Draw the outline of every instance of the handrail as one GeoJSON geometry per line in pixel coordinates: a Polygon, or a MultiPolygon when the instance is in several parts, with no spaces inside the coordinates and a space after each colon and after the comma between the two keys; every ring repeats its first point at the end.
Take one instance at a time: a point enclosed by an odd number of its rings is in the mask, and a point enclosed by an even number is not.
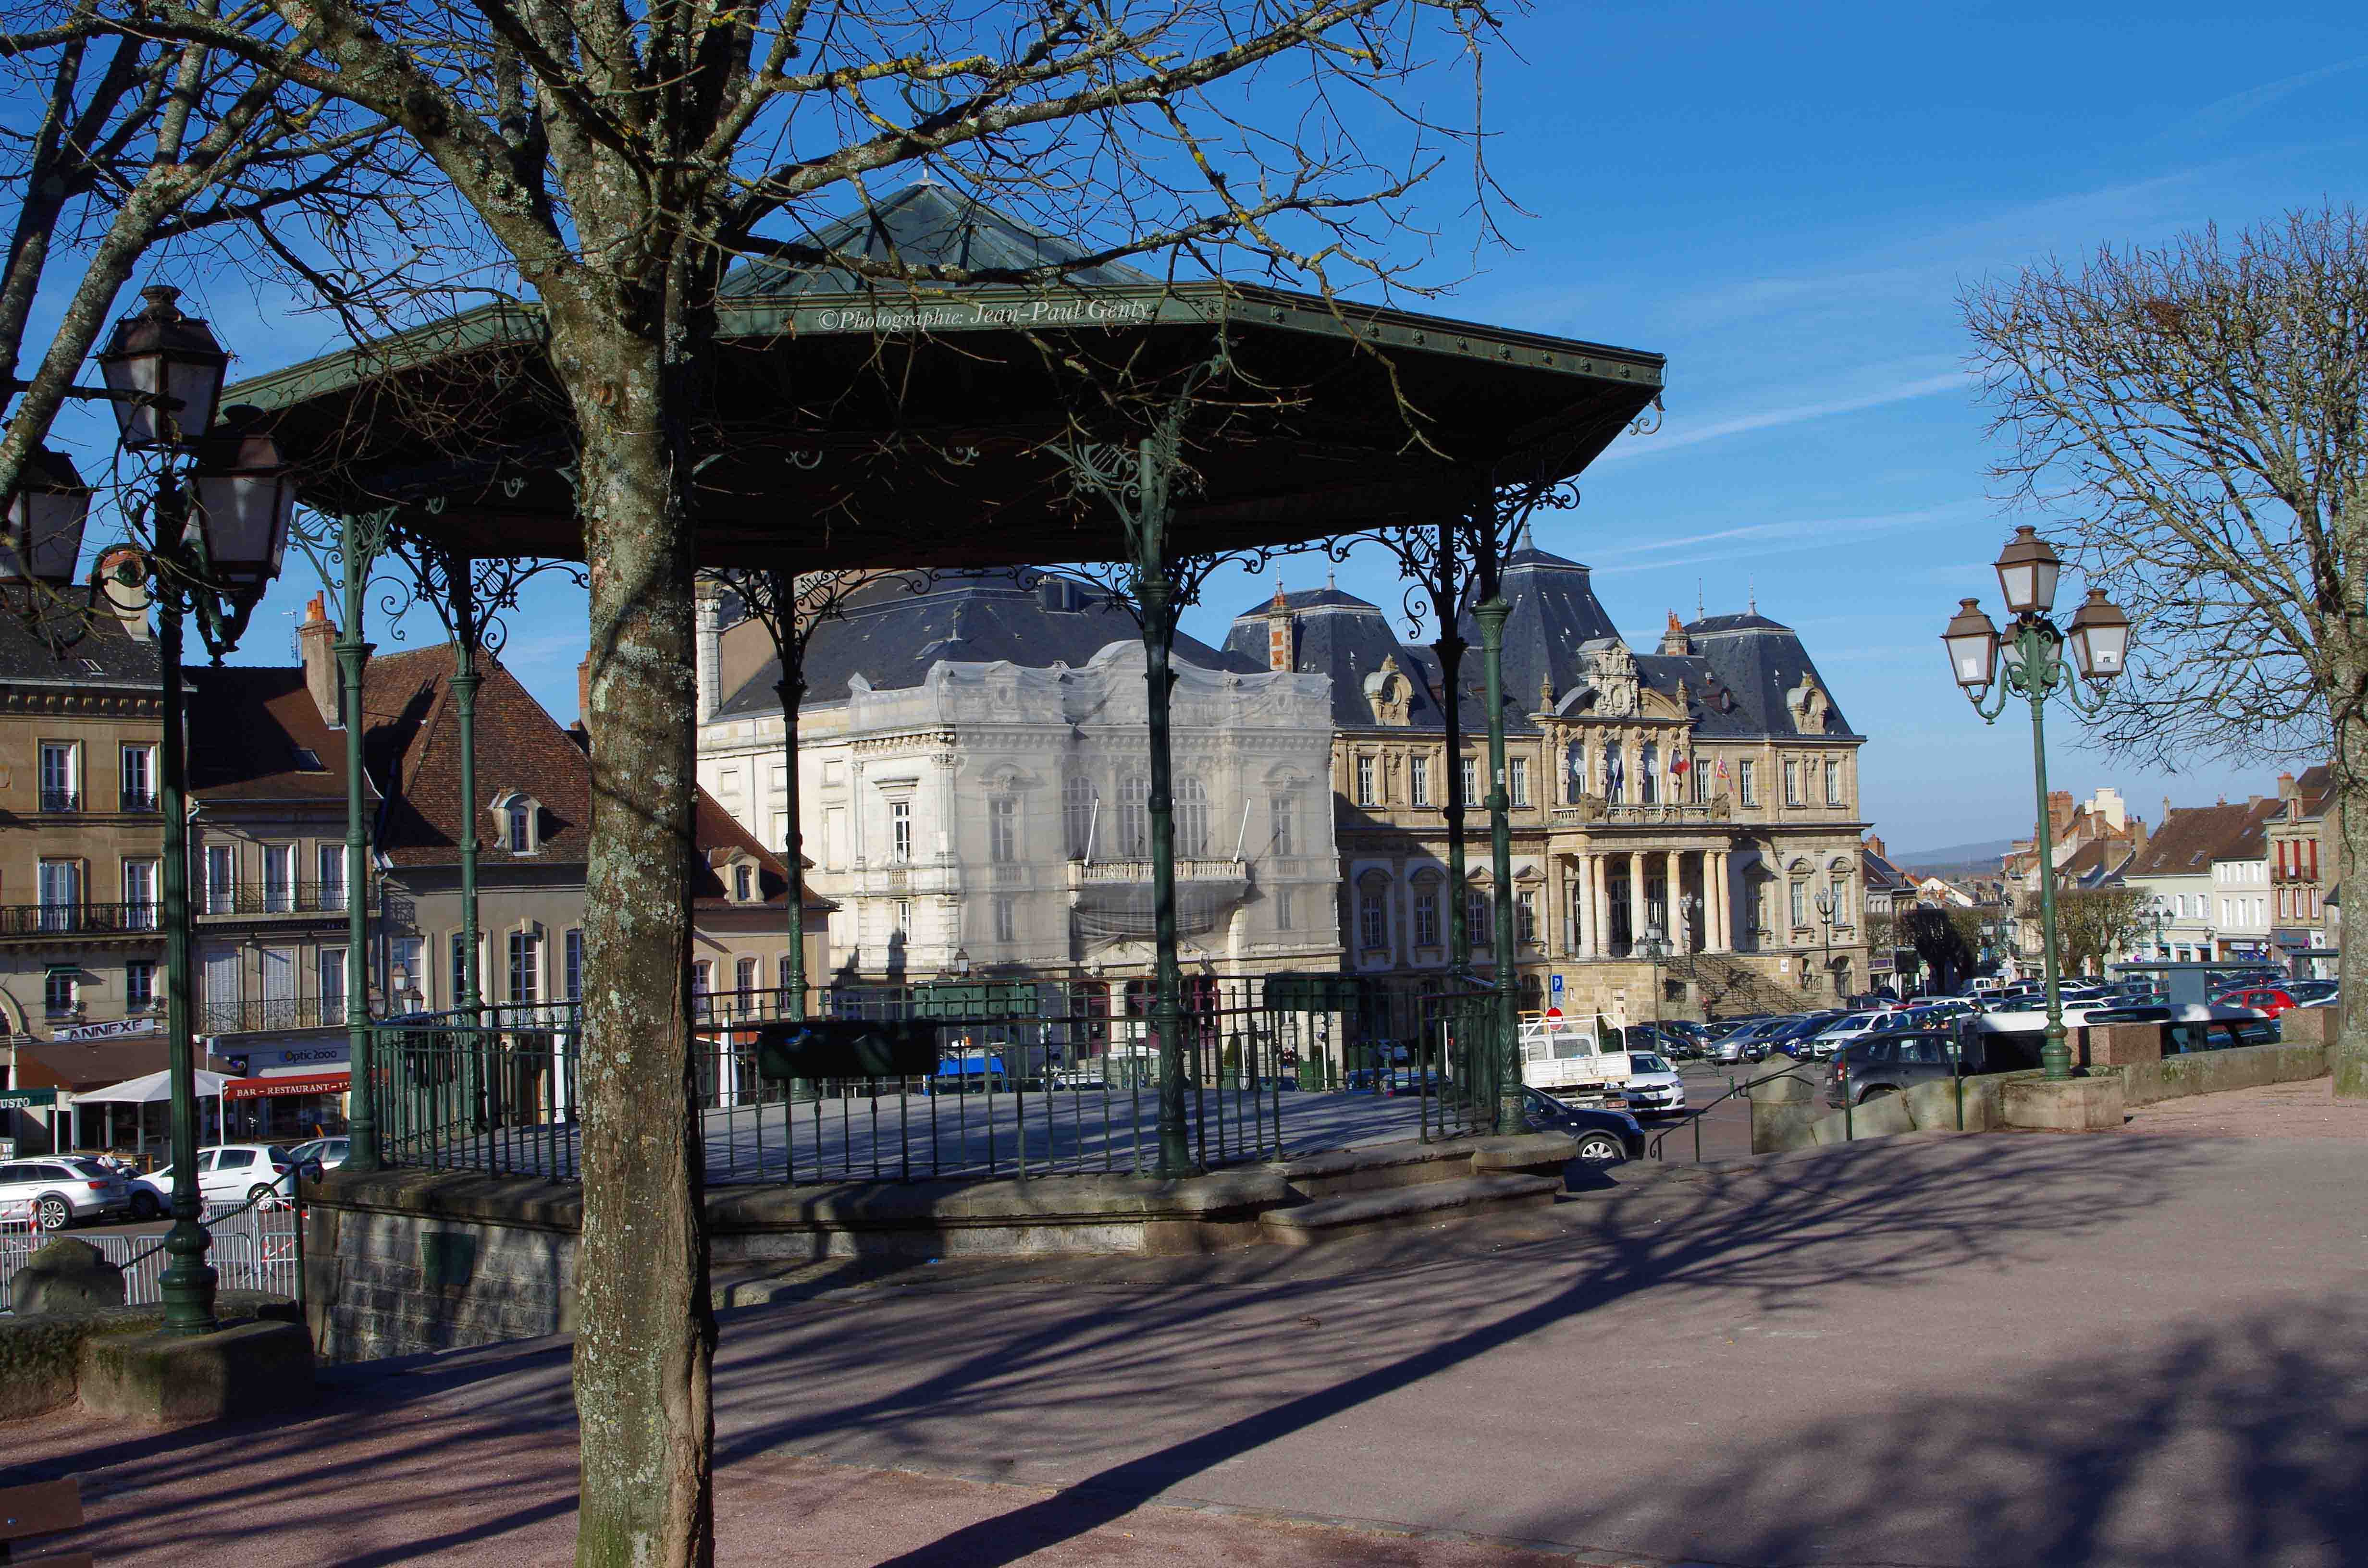
{"type": "MultiPolygon", "coordinates": [[[[1697,1108],[1689,1108],[1684,1124],[1664,1128],[1648,1145],[1647,1154],[1656,1161],[1664,1158],[1662,1146],[1668,1135],[1684,1126],[1694,1130],[1696,1143],[1695,1156],[1698,1163],[1701,1157],[1699,1126],[1700,1119],[1716,1106],[1739,1095],[1746,1095],[1758,1085],[1801,1074],[1802,1069],[1797,1062],[1785,1068],[1732,1087],[1725,1094],[1697,1108]]],[[[1817,1075],[1812,1072],[1804,1081],[1815,1083],[1817,1075]]]]}

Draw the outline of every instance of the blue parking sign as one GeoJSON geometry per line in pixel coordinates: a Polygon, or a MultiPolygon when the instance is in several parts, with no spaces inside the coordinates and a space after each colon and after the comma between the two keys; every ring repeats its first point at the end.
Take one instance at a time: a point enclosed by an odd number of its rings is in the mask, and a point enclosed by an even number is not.
{"type": "Polygon", "coordinates": [[[1564,977],[1559,973],[1554,973],[1550,976],[1550,990],[1553,996],[1558,1000],[1564,992],[1564,977]]]}

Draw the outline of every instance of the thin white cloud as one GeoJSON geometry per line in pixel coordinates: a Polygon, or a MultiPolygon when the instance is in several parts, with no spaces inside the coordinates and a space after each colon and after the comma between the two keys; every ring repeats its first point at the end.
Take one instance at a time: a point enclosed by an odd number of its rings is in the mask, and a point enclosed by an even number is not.
{"type": "Polygon", "coordinates": [[[1770,409],[1616,443],[1598,461],[1645,457],[1727,437],[1883,406],[1967,387],[1969,379],[1964,371],[1952,371],[1904,382],[1854,396],[1770,409]]]}
{"type": "Polygon", "coordinates": [[[2168,134],[2216,135],[2272,103],[2344,73],[2368,66],[2368,55],[2362,55],[2328,64],[2217,99],[2173,127],[2168,134]]]}

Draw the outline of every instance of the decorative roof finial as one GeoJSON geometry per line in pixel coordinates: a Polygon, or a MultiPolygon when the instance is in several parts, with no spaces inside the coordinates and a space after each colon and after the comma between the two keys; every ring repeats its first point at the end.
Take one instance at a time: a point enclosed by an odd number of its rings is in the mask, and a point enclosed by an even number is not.
{"type": "Polygon", "coordinates": [[[1757,612],[1756,601],[1756,576],[1748,578],[1748,602],[1749,613],[1756,616],[1757,612]]]}
{"type": "Polygon", "coordinates": [[[1327,567],[1326,581],[1326,591],[1337,591],[1336,572],[1331,568],[1327,567]]]}
{"type": "Polygon", "coordinates": [[[1698,576],[1697,608],[1697,619],[1706,619],[1706,607],[1703,590],[1703,580],[1698,576]]]}

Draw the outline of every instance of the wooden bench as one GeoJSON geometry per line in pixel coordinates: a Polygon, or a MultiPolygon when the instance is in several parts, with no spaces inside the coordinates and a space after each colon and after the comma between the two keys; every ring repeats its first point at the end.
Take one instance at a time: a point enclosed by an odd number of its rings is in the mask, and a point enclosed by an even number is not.
{"type": "Polygon", "coordinates": [[[39,1568],[93,1568],[94,1559],[89,1552],[70,1552],[30,1558],[11,1557],[11,1542],[76,1528],[85,1522],[77,1480],[70,1479],[0,1489],[0,1562],[39,1568]]]}

